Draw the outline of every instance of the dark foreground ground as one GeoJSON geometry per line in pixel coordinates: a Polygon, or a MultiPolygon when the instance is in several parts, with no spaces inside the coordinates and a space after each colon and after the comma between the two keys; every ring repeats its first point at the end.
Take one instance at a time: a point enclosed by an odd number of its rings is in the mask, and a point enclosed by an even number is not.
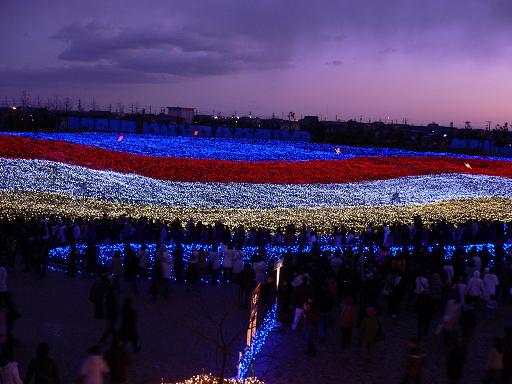
{"type": "MultiPolygon", "coordinates": [[[[237,291],[235,287],[202,287],[187,294],[183,286],[174,286],[168,300],[152,301],[146,292],[133,298],[135,308],[138,314],[141,351],[132,355],[130,383],[159,383],[162,377],[172,381],[185,379],[203,371],[217,373],[221,357],[213,343],[220,340],[215,325],[226,314],[224,330],[231,337],[247,326],[247,311],[236,308],[237,291]]],[[[23,376],[30,360],[34,356],[37,343],[46,340],[51,346],[51,355],[56,361],[61,372],[61,383],[73,383],[82,357],[90,346],[98,343],[105,326],[105,321],[93,319],[93,307],[87,298],[92,281],[79,278],[69,279],[60,273],[52,272],[43,280],[37,280],[31,273],[9,272],[8,283],[22,316],[15,325],[14,333],[17,340],[15,352],[23,376]]],[[[232,375],[239,351],[245,339],[241,335],[233,344],[227,374],[232,375]]],[[[129,286],[122,286],[122,298],[129,292],[129,286]]],[[[100,344],[104,351],[110,344],[100,344]]],[[[127,348],[131,353],[131,344],[127,348]]]]}
{"type": "MultiPolygon", "coordinates": [[[[305,354],[306,346],[299,330],[294,333],[286,326],[272,334],[255,366],[257,376],[271,384],[295,383],[299,384],[314,383],[374,384],[385,383],[401,383],[404,376],[404,365],[407,353],[407,345],[409,338],[416,336],[416,320],[411,308],[405,306],[399,319],[393,319],[387,315],[380,316],[386,339],[379,343],[374,351],[371,363],[364,363],[360,349],[357,345],[357,330],[354,330],[352,348],[343,351],[338,344],[339,336],[336,331],[332,330],[331,340],[324,345],[318,345],[318,356],[310,357],[305,354]]],[[[479,316],[476,332],[468,351],[462,383],[481,383],[485,372],[485,366],[492,341],[495,336],[503,336],[504,325],[512,324],[512,306],[498,308],[491,318],[487,318],[483,309],[479,316]]],[[[447,383],[445,368],[446,354],[441,337],[434,335],[434,329],[439,322],[440,314],[433,319],[430,335],[420,345],[427,358],[422,377],[422,384],[440,384],[447,383]]]]}
{"type": "MultiPolygon", "coordinates": [[[[247,311],[236,307],[237,287],[201,287],[188,294],[182,286],[173,286],[169,300],[151,301],[146,292],[134,298],[134,304],[139,316],[139,330],[142,349],[138,354],[132,354],[131,383],[159,383],[162,377],[171,380],[182,380],[202,371],[217,373],[220,356],[213,343],[219,339],[215,324],[227,313],[224,330],[231,336],[243,331],[247,321],[247,311]]],[[[80,361],[88,347],[98,342],[105,325],[104,321],[94,319],[88,297],[91,281],[78,278],[70,279],[59,273],[51,273],[43,280],[38,280],[31,274],[15,271],[9,273],[8,283],[22,316],[15,325],[15,335],[17,339],[16,357],[23,375],[39,341],[47,341],[51,347],[51,354],[59,365],[63,383],[74,383],[80,361]]],[[[376,348],[371,364],[363,363],[360,350],[355,344],[357,331],[354,336],[354,346],[343,352],[338,345],[338,336],[334,330],[329,342],[320,346],[316,357],[305,356],[305,344],[299,331],[292,333],[288,327],[272,333],[255,366],[255,373],[268,384],[303,383],[401,383],[408,338],[415,335],[416,323],[411,308],[404,307],[400,319],[392,319],[385,314],[381,319],[386,337],[376,348]]],[[[487,355],[493,337],[502,335],[504,326],[512,322],[512,307],[502,307],[489,320],[481,313],[475,337],[469,349],[463,383],[481,383],[487,355]]],[[[438,318],[434,318],[431,335],[421,346],[428,356],[422,383],[445,383],[445,352],[441,339],[432,333],[438,318]]],[[[238,353],[245,339],[242,334],[233,344],[227,374],[233,375],[238,353]]],[[[122,293],[126,295],[130,287],[122,286],[122,293]]]]}

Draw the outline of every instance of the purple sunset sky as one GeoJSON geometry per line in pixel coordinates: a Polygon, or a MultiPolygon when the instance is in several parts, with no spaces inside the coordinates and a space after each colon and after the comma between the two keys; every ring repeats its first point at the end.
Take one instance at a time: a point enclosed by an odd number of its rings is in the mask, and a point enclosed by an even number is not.
{"type": "Polygon", "coordinates": [[[201,112],[248,113],[263,115],[293,111],[297,114],[315,114],[346,119],[362,115],[367,119],[403,119],[420,123],[434,121],[447,124],[452,119],[458,126],[467,119],[481,126],[487,119],[499,124],[511,120],[512,65],[512,0],[292,0],[288,1],[252,0],[157,0],[153,1],[57,0],[0,1],[0,33],[3,51],[0,57],[0,97],[18,97],[25,89],[33,98],[63,97],[80,98],[87,107],[93,98],[102,106],[123,102],[155,107],[177,105],[197,107],[201,112]]]}

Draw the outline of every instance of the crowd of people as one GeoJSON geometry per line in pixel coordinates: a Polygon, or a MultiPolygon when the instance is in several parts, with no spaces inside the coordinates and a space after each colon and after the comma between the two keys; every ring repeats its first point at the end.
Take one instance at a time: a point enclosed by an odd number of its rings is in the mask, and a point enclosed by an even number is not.
{"type": "Polygon", "coordinates": [[[507,241],[512,239],[512,223],[504,223],[496,221],[469,221],[456,225],[447,221],[441,220],[429,225],[424,224],[419,216],[409,223],[390,223],[383,225],[370,224],[363,230],[357,230],[340,225],[331,229],[331,233],[319,234],[315,229],[305,225],[300,226],[292,225],[275,229],[256,227],[247,228],[241,225],[231,228],[220,222],[205,224],[190,220],[185,223],[177,219],[171,222],[166,222],[144,218],[135,219],[122,215],[116,218],[109,217],[105,214],[102,218],[86,220],[51,217],[26,219],[0,220],[0,243],[6,256],[10,261],[16,247],[27,263],[30,256],[42,258],[49,247],[75,243],[96,244],[121,242],[150,243],[163,243],[202,244],[207,245],[232,243],[237,250],[245,246],[264,246],[269,244],[286,246],[311,244],[318,241],[337,246],[360,244],[366,245],[375,244],[390,246],[419,245],[454,245],[484,243],[493,243],[497,241],[507,241]]]}
{"type": "MultiPolygon", "coordinates": [[[[383,246],[377,253],[359,254],[349,249],[334,254],[313,252],[286,254],[278,291],[278,312],[280,321],[291,324],[291,328],[294,332],[302,323],[307,355],[315,356],[318,343],[323,344],[331,337],[339,337],[339,344],[342,349],[353,348],[355,340],[361,348],[365,362],[373,360],[374,346],[384,340],[384,331],[379,319],[385,317],[396,319],[401,316],[403,311],[413,312],[417,323],[417,330],[410,340],[410,353],[406,362],[407,371],[404,383],[420,382],[421,368],[425,358],[419,347],[421,342],[433,337],[442,337],[446,350],[446,373],[451,383],[462,382],[464,358],[471,343],[478,322],[492,320],[498,303],[505,304],[510,302],[512,281],[512,253],[496,249],[497,256],[492,261],[489,251],[484,248],[479,252],[474,248],[467,252],[457,249],[450,260],[445,259],[442,248],[435,248],[430,252],[419,247],[410,252],[406,247],[393,258],[383,246]],[[357,329],[357,338],[353,333],[357,329]]],[[[508,327],[504,337],[494,341],[487,368],[485,382],[494,383],[512,382],[512,346],[508,327]]]]}
{"type": "MultiPolygon", "coordinates": [[[[419,383],[424,363],[428,357],[421,347],[426,338],[441,337],[446,349],[446,374],[451,384],[463,382],[464,364],[477,324],[485,319],[492,319],[497,306],[510,302],[512,282],[512,254],[503,246],[510,240],[512,225],[496,222],[469,222],[456,226],[443,221],[427,227],[418,216],[408,225],[400,224],[372,226],[360,232],[339,226],[329,235],[318,235],[313,228],[289,226],[275,231],[263,228],[230,228],[220,223],[211,225],[189,222],[159,222],[122,216],[114,220],[106,217],[89,221],[58,219],[0,221],[0,316],[5,313],[5,339],[1,344],[1,373],[5,383],[20,383],[12,345],[14,323],[19,314],[6,286],[7,271],[21,262],[26,271],[33,271],[40,278],[45,278],[49,250],[54,246],[71,245],[66,267],[68,275],[93,279],[89,295],[95,318],[106,324],[99,343],[111,342],[111,347],[103,354],[97,345],[91,347],[80,368],[79,375],[85,383],[101,383],[108,372],[112,383],[127,383],[130,355],[124,345],[131,342],[134,354],[140,350],[136,312],[129,297],[120,307],[120,291],[128,288],[130,295],[146,294],[154,300],[170,297],[170,284],[183,284],[188,292],[202,282],[239,285],[239,306],[248,307],[253,289],[260,283],[260,304],[262,314],[277,302],[278,321],[295,332],[302,331],[307,356],[315,356],[320,345],[336,338],[340,349],[359,349],[366,364],[374,360],[375,346],[386,340],[381,318],[397,319],[405,311],[413,311],[418,329],[409,341],[409,351],[405,364],[404,383],[419,383]],[[277,288],[273,263],[267,261],[265,246],[270,244],[287,246],[298,245],[298,251],[287,250],[282,256],[284,261],[277,288]],[[96,244],[125,242],[124,252],[116,251],[107,266],[99,264],[96,244]],[[493,244],[493,255],[487,247],[466,250],[458,246],[448,260],[442,245],[460,245],[469,243],[493,244]],[[181,244],[203,244],[193,248],[188,264],[184,262],[184,251],[181,244]],[[243,246],[255,246],[258,250],[252,255],[243,255],[243,246]],[[352,246],[378,244],[377,252],[373,247],[358,251],[352,246]],[[320,243],[337,246],[337,251],[321,250],[320,243]],[[159,244],[152,256],[146,244],[159,244]],[[390,246],[399,246],[403,249],[392,256],[390,246]],[[76,248],[79,243],[87,245],[83,254],[76,248]],[[141,243],[141,247],[134,251],[129,242],[141,243]],[[175,245],[171,254],[166,246],[170,242],[175,245]]],[[[506,327],[503,335],[492,341],[484,379],[488,383],[512,383],[512,328],[506,327]]],[[[25,383],[36,377],[36,383],[59,383],[57,365],[49,356],[49,344],[41,343],[37,348],[37,357],[29,364],[25,383]]]]}

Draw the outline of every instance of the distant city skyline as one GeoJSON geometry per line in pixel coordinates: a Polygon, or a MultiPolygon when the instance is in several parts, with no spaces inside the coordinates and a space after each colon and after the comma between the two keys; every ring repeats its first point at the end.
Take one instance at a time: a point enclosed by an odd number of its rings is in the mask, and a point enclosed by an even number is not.
{"type": "Polygon", "coordinates": [[[189,106],[207,114],[216,111],[264,116],[287,114],[292,110],[297,116],[309,114],[329,118],[376,120],[407,120],[412,123],[425,124],[433,121],[447,126],[451,120],[458,126],[469,120],[477,127],[483,127],[491,120],[493,125],[512,121],[511,103],[512,77],[509,70],[512,57],[512,3],[502,0],[460,0],[444,1],[394,0],[387,2],[375,0],[349,1],[269,1],[156,0],[149,4],[132,0],[106,2],[102,1],[50,0],[45,2],[22,0],[0,3],[0,36],[3,50],[0,61],[0,98],[20,98],[22,90],[41,100],[70,97],[75,102],[80,96],[87,110],[93,99],[100,107],[123,102],[125,107],[137,103],[140,107],[189,106]]]}

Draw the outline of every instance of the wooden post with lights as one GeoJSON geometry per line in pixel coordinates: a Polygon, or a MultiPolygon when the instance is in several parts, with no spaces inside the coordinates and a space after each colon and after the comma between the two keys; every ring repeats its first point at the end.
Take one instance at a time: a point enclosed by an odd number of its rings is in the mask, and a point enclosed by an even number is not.
{"type": "MultiPolygon", "coordinates": [[[[251,347],[252,341],[256,333],[258,314],[258,310],[261,293],[261,283],[258,283],[256,287],[253,291],[251,297],[251,303],[249,323],[247,331],[246,344],[246,350],[251,347]]],[[[240,370],[241,366],[240,365],[243,354],[243,351],[239,355],[238,370],[237,377],[240,377],[240,370]]]]}
{"type": "Polygon", "coordinates": [[[276,272],[276,303],[275,301],[276,309],[276,317],[279,325],[279,309],[278,305],[279,289],[280,275],[280,271],[284,264],[284,256],[274,263],[274,269],[276,272]]]}
{"type": "Polygon", "coordinates": [[[276,272],[276,291],[280,290],[279,289],[280,271],[284,264],[284,258],[282,258],[277,261],[276,261],[274,265],[274,269],[276,272]]]}
{"type": "Polygon", "coordinates": [[[247,332],[246,346],[249,347],[256,332],[258,313],[258,309],[261,291],[261,283],[258,283],[252,294],[251,301],[251,310],[249,322],[249,326],[247,332]]]}

